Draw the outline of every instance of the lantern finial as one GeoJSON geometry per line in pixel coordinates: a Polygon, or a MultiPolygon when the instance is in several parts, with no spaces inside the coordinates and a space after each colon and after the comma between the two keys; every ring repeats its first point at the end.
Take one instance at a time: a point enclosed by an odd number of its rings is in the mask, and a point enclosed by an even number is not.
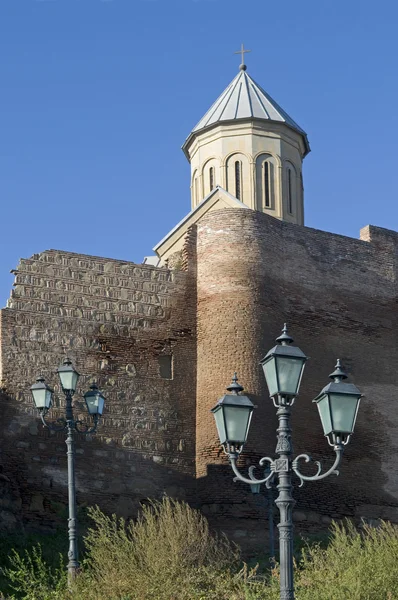
{"type": "Polygon", "coordinates": [[[289,345],[293,343],[294,340],[289,335],[287,331],[287,323],[284,323],[284,326],[282,330],[282,334],[277,338],[276,339],[277,342],[283,346],[289,345]]]}
{"type": "Polygon", "coordinates": [[[328,376],[336,383],[339,383],[345,379],[347,379],[347,375],[343,368],[342,363],[340,359],[337,359],[337,362],[335,367],[335,371],[328,376]]]}
{"type": "Polygon", "coordinates": [[[232,383],[226,389],[232,393],[233,394],[237,395],[245,389],[238,383],[238,379],[237,372],[235,372],[233,377],[232,379],[232,383]]]}

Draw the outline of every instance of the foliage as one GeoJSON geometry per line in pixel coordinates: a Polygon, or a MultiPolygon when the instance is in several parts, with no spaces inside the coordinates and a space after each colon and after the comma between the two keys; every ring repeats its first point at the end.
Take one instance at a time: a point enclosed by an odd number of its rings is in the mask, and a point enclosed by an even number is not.
{"type": "Polygon", "coordinates": [[[85,540],[87,552],[83,575],[78,579],[77,592],[83,589],[82,596],[87,593],[87,588],[91,590],[86,598],[91,600],[129,598],[155,600],[166,598],[175,600],[200,598],[219,582],[229,577],[229,567],[238,568],[240,551],[223,536],[216,536],[210,532],[207,520],[197,511],[192,509],[185,503],[180,503],[166,497],[161,502],[153,501],[143,508],[138,520],[126,523],[123,519],[105,516],[97,507],[90,510],[90,514],[96,526],[88,530],[85,540]],[[93,587],[89,582],[98,582],[93,587]]]}
{"type": "MultiPolygon", "coordinates": [[[[212,534],[204,517],[184,503],[179,503],[166,497],[160,502],[154,501],[144,508],[137,521],[127,522],[114,516],[106,516],[96,507],[88,510],[94,523],[85,536],[86,556],[82,564],[82,570],[70,591],[66,589],[65,567],[62,563],[50,568],[44,560],[39,546],[22,553],[13,552],[10,565],[3,570],[16,594],[15,598],[26,600],[279,600],[279,566],[259,572],[258,567],[250,568],[241,562],[239,549],[224,537],[212,534]]],[[[398,528],[388,523],[381,523],[378,528],[363,526],[359,531],[348,521],[344,524],[333,524],[327,546],[321,541],[305,545],[295,566],[296,600],[398,600],[398,528]]]]}
{"type": "Polygon", "coordinates": [[[11,567],[14,554],[17,553],[22,556],[26,553],[31,555],[34,546],[40,546],[42,553],[42,559],[50,570],[59,567],[59,557],[61,553],[66,556],[67,550],[67,541],[64,527],[62,530],[53,532],[50,534],[22,534],[21,532],[5,536],[0,536],[0,599],[2,600],[1,591],[8,598],[13,591],[9,577],[5,575],[6,567],[11,567]]]}
{"type": "Polygon", "coordinates": [[[26,550],[21,554],[13,550],[10,556],[10,566],[1,568],[4,575],[8,580],[9,585],[13,591],[18,593],[18,597],[24,600],[61,600],[65,598],[66,588],[66,576],[65,567],[62,555],[59,558],[59,566],[54,569],[50,568],[43,558],[41,546],[37,545],[30,550],[26,550]]]}
{"type": "Polygon", "coordinates": [[[330,543],[326,549],[317,544],[306,549],[296,575],[297,600],[309,600],[315,598],[319,600],[374,600],[398,600],[398,527],[384,521],[376,528],[365,525],[361,530],[357,530],[352,523],[347,522],[343,525],[333,524],[331,530],[332,534],[330,543]]]}

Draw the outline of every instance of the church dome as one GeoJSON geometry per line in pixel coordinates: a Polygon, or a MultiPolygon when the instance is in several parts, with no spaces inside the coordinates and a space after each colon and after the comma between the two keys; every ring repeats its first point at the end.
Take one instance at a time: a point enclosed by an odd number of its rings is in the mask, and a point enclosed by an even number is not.
{"type": "Polygon", "coordinates": [[[197,133],[220,124],[234,122],[238,120],[256,119],[267,121],[282,123],[293,129],[303,136],[306,152],[310,151],[307,135],[299,126],[247,73],[245,69],[241,69],[238,74],[214,103],[194,128],[184,144],[183,149],[185,153],[191,140],[197,133]]]}
{"type": "Polygon", "coordinates": [[[273,217],[300,225],[304,225],[304,209],[303,160],[310,150],[307,134],[248,74],[243,60],[244,50],[242,45],[242,62],[239,72],[190,133],[183,146],[183,150],[191,166],[191,206],[193,210],[218,187],[225,191],[247,207],[269,214],[273,217]]]}

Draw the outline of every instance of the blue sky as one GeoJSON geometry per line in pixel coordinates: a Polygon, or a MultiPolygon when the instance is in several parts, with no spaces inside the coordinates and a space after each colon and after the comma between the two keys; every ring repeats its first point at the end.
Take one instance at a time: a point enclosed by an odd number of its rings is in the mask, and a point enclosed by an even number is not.
{"type": "Polygon", "coordinates": [[[397,230],[398,94],[398,5],[392,1],[371,2],[355,0],[287,0],[271,3],[264,0],[23,0],[0,0],[0,198],[1,204],[0,305],[4,305],[13,281],[9,270],[16,267],[18,259],[49,248],[55,248],[140,262],[156,243],[190,210],[189,166],[180,148],[188,133],[238,71],[239,57],[233,55],[242,42],[253,51],[247,56],[248,72],[307,131],[313,152],[304,161],[306,225],[358,238],[359,229],[368,223],[397,230]]]}

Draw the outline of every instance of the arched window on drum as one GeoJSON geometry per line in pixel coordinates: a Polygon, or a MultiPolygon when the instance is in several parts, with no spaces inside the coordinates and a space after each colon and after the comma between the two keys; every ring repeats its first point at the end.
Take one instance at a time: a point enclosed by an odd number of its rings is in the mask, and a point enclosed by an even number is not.
{"type": "Polygon", "coordinates": [[[209,172],[209,188],[211,192],[213,190],[215,186],[214,183],[215,179],[214,174],[214,167],[210,167],[209,172]]]}
{"type": "Polygon", "coordinates": [[[237,160],[236,160],[234,164],[234,168],[235,172],[234,171],[235,179],[235,197],[239,200],[241,200],[242,194],[242,170],[241,161],[237,160]]]}
{"type": "Polygon", "coordinates": [[[287,211],[290,215],[294,215],[296,211],[296,172],[294,167],[291,163],[287,163],[286,170],[286,191],[287,207],[287,211]]]}
{"type": "Polygon", "coordinates": [[[199,182],[198,171],[196,170],[193,175],[192,178],[191,190],[193,207],[199,203],[199,182]]]}
{"type": "Polygon", "coordinates": [[[256,158],[256,202],[257,210],[264,211],[275,210],[275,198],[276,176],[277,171],[276,166],[276,161],[274,157],[268,154],[262,154],[256,158]]]}
{"type": "Polygon", "coordinates": [[[227,191],[230,193],[242,202],[248,202],[250,197],[250,178],[248,177],[249,171],[248,159],[243,153],[237,153],[232,155],[227,159],[226,166],[226,179],[227,191]]]}

